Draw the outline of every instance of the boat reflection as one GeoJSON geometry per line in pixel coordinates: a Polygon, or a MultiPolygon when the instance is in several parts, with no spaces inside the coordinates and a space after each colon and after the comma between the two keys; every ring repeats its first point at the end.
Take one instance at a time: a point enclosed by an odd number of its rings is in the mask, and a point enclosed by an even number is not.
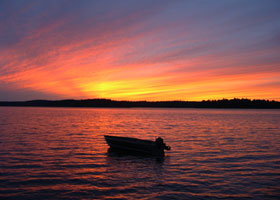
{"type": "Polygon", "coordinates": [[[122,182],[123,187],[142,188],[148,186],[142,181],[147,179],[147,181],[156,185],[161,185],[166,183],[166,179],[169,176],[167,171],[169,163],[169,157],[159,157],[147,156],[117,152],[109,148],[107,154],[106,161],[107,167],[105,173],[111,174],[110,181],[115,182],[122,182]]]}
{"type": "Polygon", "coordinates": [[[149,160],[153,160],[157,162],[158,163],[163,163],[166,157],[160,156],[147,155],[140,152],[141,153],[134,151],[126,151],[121,149],[117,149],[115,148],[109,147],[107,151],[107,156],[110,158],[116,158],[120,157],[125,158],[132,158],[142,160],[148,159],[149,160]]]}

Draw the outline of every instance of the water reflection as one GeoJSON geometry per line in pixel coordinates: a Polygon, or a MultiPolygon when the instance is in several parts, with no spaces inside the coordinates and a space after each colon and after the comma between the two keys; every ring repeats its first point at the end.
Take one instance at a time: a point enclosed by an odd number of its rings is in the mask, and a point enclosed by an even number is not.
{"type": "Polygon", "coordinates": [[[189,109],[81,109],[59,108],[0,108],[0,198],[5,199],[95,199],[117,198],[130,199],[191,199],[196,198],[200,199],[217,198],[226,199],[230,198],[247,199],[271,199],[279,197],[280,139],[280,111],[270,110],[241,110],[189,109]],[[172,150],[166,153],[166,157],[160,161],[152,157],[112,154],[107,152],[108,146],[103,137],[107,134],[153,140],[158,136],[163,137],[166,143],[172,146],[172,150]]]}
{"type": "Polygon", "coordinates": [[[155,188],[161,185],[167,184],[165,179],[168,172],[165,167],[169,162],[169,158],[167,157],[162,158],[148,157],[137,155],[131,155],[119,154],[115,152],[109,152],[107,156],[106,162],[108,166],[107,170],[110,175],[110,180],[113,182],[118,182],[119,184],[118,189],[125,191],[127,189],[133,189],[135,191],[133,195],[140,197],[139,191],[148,191],[152,192],[152,188],[155,188]]]}
{"type": "Polygon", "coordinates": [[[145,163],[148,159],[150,161],[154,160],[155,162],[163,164],[164,160],[165,162],[165,157],[157,157],[149,155],[143,155],[138,153],[125,151],[118,150],[110,148],[108,148],[107,151],[107,157],[114,158],[123,158],[124,160],[127,159],[135,159],[135,161],[145,161],[145,163]]]}

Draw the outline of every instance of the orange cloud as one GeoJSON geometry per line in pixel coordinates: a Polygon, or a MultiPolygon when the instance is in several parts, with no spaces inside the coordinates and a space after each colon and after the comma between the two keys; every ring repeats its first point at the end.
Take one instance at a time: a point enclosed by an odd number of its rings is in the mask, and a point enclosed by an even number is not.
{"type": "MultiPolygon", "coordinates": [[[[280,92],[279,88],[280,72],[279,47],[273,44],[279,40],[272,33],[254,36],[251,29],[242,25],[243,30],[238,23],[228,27],[220,27],[219,23],[228,26],[218,13],[209,12],[207,16],[213,16],[209,21],[210,25],[204,24],[198,19],[190,20],[187,14],[183,13],[179,14],[163,9],[164,6],[156,5],[146,10],[141,10],[135,6],[124,15],[116,10],[96,16],[91,13],[55,13],[58,17],[51,17],[46,10],[39,15],[39,19],[49,19],[38,24],[36,17],[26,23],[14,29],[23,29],[28,33],[15,38],[7,45],[0,47],[0,90],[17,90],[26,89],[50,94],[50,98],[110,98],[120,100],[195,100],[229,98],[251,98],[280,100],[280,92]]],[[[20,19],[16,14],[7,19],[9,23],[20,19]]],[[[20,14],[21,15],[34,8],[34,4],[26,7],[20,14]]],[[[253,24],[249,28],[260,28],[253,24]]],[[[52,8],[50,12],[54,12],[57,8],[52,8]]],[[[235,24],[234,19],[227,19],[235,24]]],[[[251,21],[247,20],[245,24],[251,21]]]]}

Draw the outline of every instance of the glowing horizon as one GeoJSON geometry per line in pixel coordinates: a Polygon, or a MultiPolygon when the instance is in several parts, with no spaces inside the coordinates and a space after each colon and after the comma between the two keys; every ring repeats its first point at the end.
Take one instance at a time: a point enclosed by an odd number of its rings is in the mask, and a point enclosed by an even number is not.
{"type": "Polygon", "coordinates": [[[100,1],[1,1],[0,9],[0,100],[65,99],[84,99],[103,98],[117,100],[143,100],[152,101],[179,100],[196,101],[212,99],[237,98],[280,100],[280,27],[279,23],[280,15],[280,2],[271,0],[269,1],[198,1],[182,2],[158,1],[100,1]]]}

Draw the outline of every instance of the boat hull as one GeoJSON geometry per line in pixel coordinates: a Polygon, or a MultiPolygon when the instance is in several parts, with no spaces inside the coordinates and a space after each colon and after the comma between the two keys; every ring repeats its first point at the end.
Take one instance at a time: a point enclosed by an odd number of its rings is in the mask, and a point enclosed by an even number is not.
{"type": "Polygon", "coordinates": [[[129,154],[136,154],[154,156],[164,156],[164,149],[157,146],[155,142],[148,140],[141,140],[139,139],[126,137],[110,136],[104,135],[105,139],[107,143],[110,147],[110,151],[116,151],[129,154]]]}

